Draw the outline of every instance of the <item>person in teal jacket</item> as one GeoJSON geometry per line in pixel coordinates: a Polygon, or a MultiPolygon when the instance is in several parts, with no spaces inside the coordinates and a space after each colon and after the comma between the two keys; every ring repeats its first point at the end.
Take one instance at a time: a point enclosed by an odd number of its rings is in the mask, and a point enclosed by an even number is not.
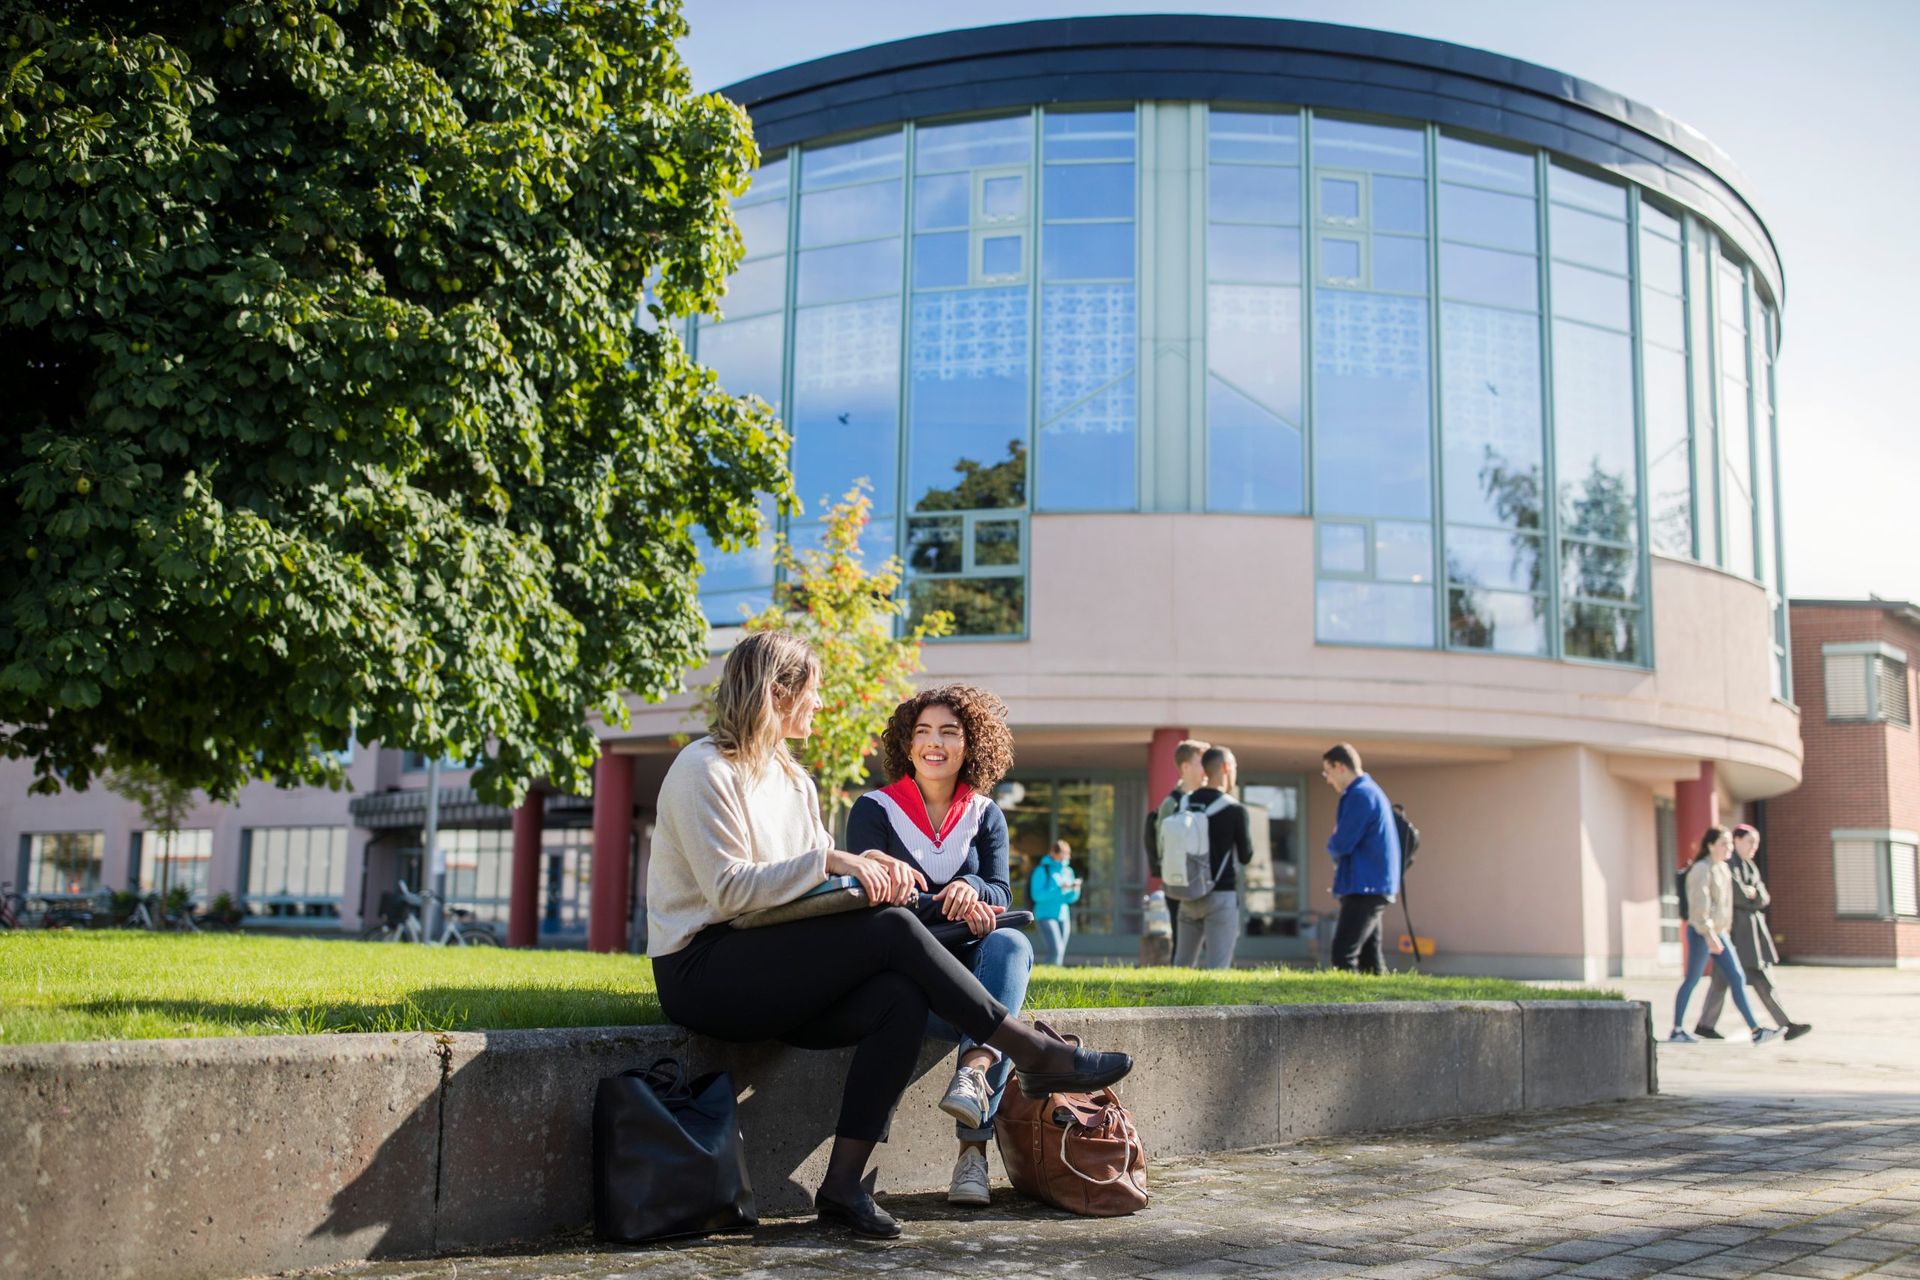
{"type": "Polygon", "coordinates": [[[1051,853],[1039,861],[1031,876],[1029,887],[1033,913],[1042,937],[1051,952],[1050,964],[1064,964],[1071,927],[1071,916],[1068,908],[1080,899],[1081,885],[1070,864],[1070,846],[1064,839],[1056,842],[1051,853]]]}

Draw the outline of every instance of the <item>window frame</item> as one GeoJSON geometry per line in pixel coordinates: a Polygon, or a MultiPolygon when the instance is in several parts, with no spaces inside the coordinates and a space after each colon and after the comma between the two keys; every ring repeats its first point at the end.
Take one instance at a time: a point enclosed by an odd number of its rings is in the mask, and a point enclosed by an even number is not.
{"type": "Polygon", "coordinates": [[[1920,892],[1911,910],[1902,910],[1894,898],[1894,858],[1904,856],[1909,862],[1908,884],[1920,884],[1920,832],[1897,829],[1835,829],[1830,832],[1829,849],[1835,896],[1835,919],[1894,921],[1920,918],[1920,892]],[[1843,843],[1872,845],[1876,883],[1876,905],[1873,911],[1842,911],[1839,897],[1839,871],[1838,846],[1843,843]]]}
{"type": "Polygon", "coordinates": [[[1822,700],[1828,724],[1886,724],[1909,730],[1913,721],[1908,652],[1886,643],[1877,642],[1831,642],[1822,645],[1822,700]],[[1858,658],[1864,687],[1866,714],[1858,716],[1835,716],[1832,705],[1831,663],[1836,659],[1858,658]],[[1907,689],[1907,704],[1900,718],[1896,719],[1882,706],[1880,673],[1887,662],[1899,666],[1902,686],[1907,689]]]}

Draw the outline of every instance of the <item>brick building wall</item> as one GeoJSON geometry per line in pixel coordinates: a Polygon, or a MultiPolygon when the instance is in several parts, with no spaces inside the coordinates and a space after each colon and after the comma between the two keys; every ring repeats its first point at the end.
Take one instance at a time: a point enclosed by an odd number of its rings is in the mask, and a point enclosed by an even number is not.
{"type": "Polygon", "coordinates": [[[1920,830],[1920,728],[1883,723],[1833,723],[1828,720],[1823,647],[1831,643],[1886,643],[1908,652],[1908,704],[1914,708],[1914,661],[1920,661],[1920,627],[1905,619],[1906,606],[1795,604],[1790,609],[1794,698],[1801,708],[1805,763],[1801,787],[1766,804],[1765,869],[1774,902],[1769,917],[1785,959],[1887,964],[1920,960],[1920,920],[1877,920],[1836,916],[1832,834],[1837,828],[1920,830]]]}

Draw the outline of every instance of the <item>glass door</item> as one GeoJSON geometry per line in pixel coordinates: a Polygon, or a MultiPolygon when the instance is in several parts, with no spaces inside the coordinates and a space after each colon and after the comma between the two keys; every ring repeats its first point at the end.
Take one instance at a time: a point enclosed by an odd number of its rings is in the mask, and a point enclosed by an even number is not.
{"type": "Polygon", "coordinates": [[[1253,859],[1241,872],[1241,907],[1244,924],[1240,956],[1282,959],[1313,955],[1312,932],[1303,928],[1302,918],[1305,893],[1303,780],[1297,776],[1244,782],[1238,793],[1248,809],[1253,848],[1253,859]]]}

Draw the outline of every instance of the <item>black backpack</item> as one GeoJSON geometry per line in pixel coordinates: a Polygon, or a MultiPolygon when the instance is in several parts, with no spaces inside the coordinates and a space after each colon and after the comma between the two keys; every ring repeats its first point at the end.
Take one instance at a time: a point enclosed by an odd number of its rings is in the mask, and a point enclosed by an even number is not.
{"type": "Polygon", "coordinates": [[[1397,804],[1392,807],[1393,819],[1401,849],[1401,872],[1403,876],[1413,866],[1420,844],[1420,833],[1407,816],[1403,806],[1397,804]]]}

